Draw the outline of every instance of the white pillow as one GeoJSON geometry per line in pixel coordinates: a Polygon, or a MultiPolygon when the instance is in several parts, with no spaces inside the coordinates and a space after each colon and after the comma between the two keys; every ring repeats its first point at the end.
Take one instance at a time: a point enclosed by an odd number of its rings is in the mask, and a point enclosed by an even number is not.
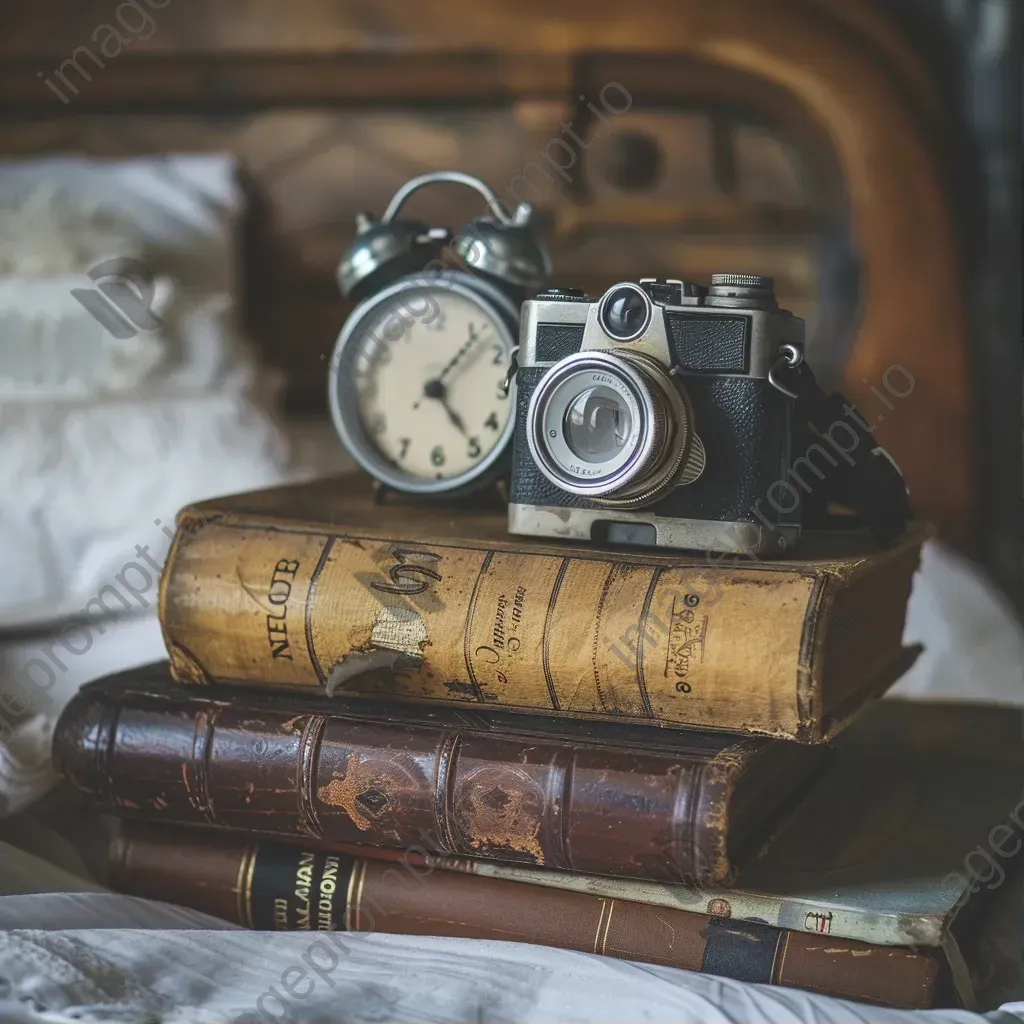
{"type": "MultiPolygon", "coordinates": [[[[18,229],[0,233],[0,428],[0,561],[5,567],[5,585],[0,592],[0,626],[51,623],[78,613],[133,562],[140,563],[137,546],[146,547],[155,563],[162,563],[175,510],[192,500],[279,483],[289,475],[288,446],[273,416],[276,376],[261,369],[235,326],[237,223],[243,206],[233,159],[225,156],[172,156],[111,163],[71,157],[0,164],[0,220],[18,229]],[[112,257],[142,261],[161,295],[160,326],[123,339],[104,332],[70,291],[71,282],[100,294],[87,268],[112,257]]],[[[154,614],[153,601],[137,610],[154,614]]]]}
{"type": "Polygon", "coordinates": [[[0,163],[0,395],[1,401],[102,397],[112,394],[194,391],[212,387],[224,370],[248,359],[247,349],[235,328],[237,223],[244,204],[231,157],[183,156],[112,163],[70,158],[0,163]]]}

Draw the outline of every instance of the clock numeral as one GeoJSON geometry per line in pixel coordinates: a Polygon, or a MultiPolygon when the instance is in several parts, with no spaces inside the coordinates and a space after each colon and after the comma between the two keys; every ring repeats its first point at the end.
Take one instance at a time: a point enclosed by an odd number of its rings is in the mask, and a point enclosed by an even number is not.
{"type": "Polygon", "coordinates": [[[475,458],[481,454],[482,449],[478,438],[472,436],[468,441],[468,457],[475,458]]]}
{"type": "Polygon", "coordinates": [[[493,348],[494,355],[492,362],[493,365],[502,365],[507,362],[507,354],[504,346],[500,344],[496,344],[493,348]]]}
{"type": "Polygon", "coordinates": [[[445,452],[442,446],[438,445],[433,448],[430,455],[430,461],[435,466],[441,466],[445,464],[446,458],[445,452]]]}
{"type": "Polygon", "coordinates": [[[371,420],[369,424],[369,430],[371,434],[380,436],[385,433],[387,428],[385,415],[381,414],[376,414],[371,420]]]}
{"type": "Polygon", "coordinates": [[[499,431],[499,425],[496,411],[492,412],[486,420],[484,425],[495,431],[499,431]]]}
{"type": "Polygon", "coordinates": [[[439,310],[435,316],[430,321],[424,321],[424,325],[426,329],[433,332],[437,332],[445,330],[446,324],[446,315],[444,310],[439,310]]]}
{"type": "Polygon", "coordinates": [[[401,438],[399,442],[400,444],[399,459],[404,459],[406,456],[412,440],[408,438],[401,438]]]}

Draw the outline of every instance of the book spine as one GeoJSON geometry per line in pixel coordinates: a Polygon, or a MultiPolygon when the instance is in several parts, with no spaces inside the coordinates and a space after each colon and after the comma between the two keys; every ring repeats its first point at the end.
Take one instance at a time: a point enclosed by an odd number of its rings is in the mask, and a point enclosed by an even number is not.
{"type": "Polygon", "coordinates": [[[727,751],[716,757],[636,753],[527,737],[503,737],[429,726],[238,706],[222,701],[137,695],[130,701],[86,691],[70,701],[55,730],[54,759],[65,779],[104,808],[175,824],[206,824],[267,834],[307,836],[323,840],[495,859],[593,873],[717,884],[729,878],[730,797],[743,761],[727,751]]]}
{"type": "Polygon", "coordinates": [[[765,572],[733,565],[719,567],[702,557],[631,556],[581,549],[573,553],[392,540],[251,526],[220,518],[193,530],[184,513],[161,588],[161,619],[175,677],[182,682],[223,682],[484,703],[571,716],[595,716],[809,739],[817,675],[818,637],[824,630],[823,578],[811,570],[765,572]]]}
{"type": "MultiPolygon", "coordinates": [[[[792,986],[834,996],[902,1008],[924,1009],[933,1003],[939,967],[937,954],[791,932],[754,922],[747,922],[443,870],[408,861],[397,863],[245,839],[129,830],[112,847],[111,883],[128,894],[173,901],[256,929],[376,932],[521,941],[703,972],[747,982],[792,986]]],[[[343,951],[343,939],[326,939],[343,951]]]]}

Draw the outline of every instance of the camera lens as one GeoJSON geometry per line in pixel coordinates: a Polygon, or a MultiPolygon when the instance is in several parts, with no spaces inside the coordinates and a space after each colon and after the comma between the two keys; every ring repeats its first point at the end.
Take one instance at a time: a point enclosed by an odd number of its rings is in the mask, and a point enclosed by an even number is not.
{"type": "Polygon", "coordinates": [[[647,328],[651,317],[651,303],[647,295],[636,284],[624,283],[615,286],[606,293],[600,303],[599,320],[604,331],[613,339],[621,342],[633,340],[641,336],[647,328]]]}
{"type": "Polygon", "coordinates": [[[527,411],[526,441],[537,468],[552,483],[567,492],[610,504],[635,506],[649,502],[673,485],[683,464],[691,433],[689,410],[675,384],[654,360],[641,354],[583,351],[568,356],[549,369],[535,389],[527,411]]]}
{"type": "Polygon", "coordinates": [[[606,463],[619,455],[630,437],[633,420],[628,407],[621,397],[609,387],[600,385],[583,390],[568,406],[563,425],[566,444],[573,454],[588,463],[595,464],[606,463]]]}

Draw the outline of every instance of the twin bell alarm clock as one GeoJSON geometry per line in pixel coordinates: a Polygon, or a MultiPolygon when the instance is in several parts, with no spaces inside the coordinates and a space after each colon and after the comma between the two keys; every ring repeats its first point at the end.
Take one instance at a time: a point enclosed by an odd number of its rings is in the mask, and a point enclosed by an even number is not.
{"type": "Polygon", "coordinates": [[[550,258],[531,228],[532,208],[523,202],[510,213],[484,181],[460,172],[446,171],[417,176],[398,189],[379,220],[365,213],[357,216],[357,237],[339,265],[338,278],[343,293],[358,303],[339,335],[330,365],[329,396],[334,423],[343,444],[358,464],[387,488],[409,495],[439,498],[464,494],[493,482],[504,471],[515,422],[515,387],[510,370],[518,339],[521,301],[541,288],[550,274],[550,258]],[[397,215],[408,198],[427,185],[455,183],[475,190],[486,202],[489,212],[472,220],[457,234],[397,215]],[[446,248],[457,262],[453,267],[440,257],[446,248]]]}

